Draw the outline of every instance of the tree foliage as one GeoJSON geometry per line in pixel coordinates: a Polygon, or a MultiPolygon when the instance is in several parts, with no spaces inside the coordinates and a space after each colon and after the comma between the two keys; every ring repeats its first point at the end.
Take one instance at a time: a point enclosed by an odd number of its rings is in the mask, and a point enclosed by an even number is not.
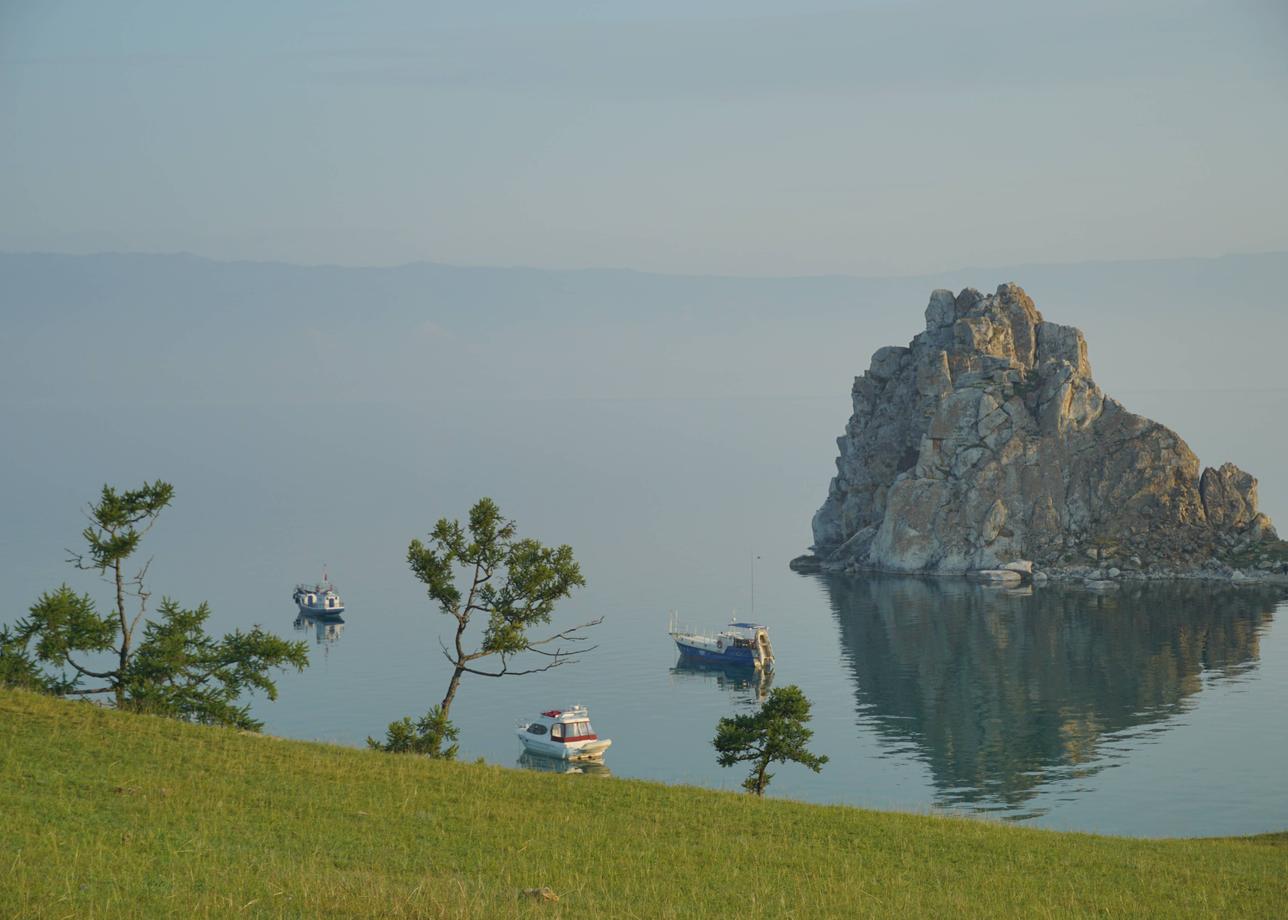
{"type": "Polygon", "coordinates": [[[276,685],[269,675],[271,669],[292,666],[301,671],[308,663],[306,643],[285,640],[254,625],[247,633],[237,629],[217,640],[208,635],[203,627],[211,612],[204,602],[194,609],[186,609],[166,598],[159,607],[160,621],[147,621],[143,638],[125,674],[127,705],[135,709],[204,724],[220,724],[258,731],[263,723],[250,717],[250,703],[237,703],[244,693],[258,691],[271,700],[278,698],[276,685]]]}
{"type": "Polygon", "coordinates": [[[367,742],[369,748],[390,753],[404,753],[421,754],[444,759],[454,759],[460,747],[455,743],[459,735],[459,731],[446,716],[441,706],[435,705],[426,715],[414,721],[410,716],[389,724],[384,743],[369,736],[367,742]]]}
{"type": "Polygon", "coordinates": [[[33,658],[27,647],[27,642],[17,635],[9,625],[0,626],[0,687],[14,687],[42,692],[61,694],[69,691],[70,687],[66,681],[61,681],[45,672],[33,658]]]}
{"type": "MultiPolygon", "coordinates": [[[[589,649],[570,646],[585,639],[578,632],[602,622],[598,619],[535,639],[528,630],[550,623],[556,604],[585,583],[570,546],[547,547],[535,539],[517,537],[515,523],[505,518],[492,498],[482,498],[470,510],[467,525],[442,517],[424,542],[413,538],[407,553],[408,564],[440,611],[454,620],[454,641],[439,645],[454,670],[444,699],[420,724],[433,717],[449,727],[448,714],[464,673],[490,677],[516,676],[549,670],[570,662],[589,649]],[[525,653],[539,656],[540,664],[514,669],[513,658],[525,653]],[[465,635],[477,618],[483,623],[482,633],[470,648],[465,635]],[[483,658],[496,658],[499,663],[489,670],[474,664],[483,658]]],[[[456,744],[444,749],[442,742],[455,738],[455,729],[424,734],[423,752],[433,756],[455,756],[456,744]]],[[[410,718],[389,725],[388,740],[406,737],[410,718]]]]}
{"type": "Polygon", "coordinates": [[[762,796],[773,775],[766,770],[771,762],[797,762],[818,773],[829,758],[824,755],[814,755],[805,748],[814,732],[804,726],[811,718],[810,703],[797,685],[773,689],[763,706],[755,713],[720,719],[713,744],[717,751],[720,766],[729,767],[741,762],[752,763],[752,768],[743,785],[749,792],[762,796]]]}
{"type": "Polygon", "coordinates": [[[70,558],[75,567],[98,572],[114,590],[112,608],[101,614],[89,594],[78,594],[65,584],[40,596],[23,619],[0,631],[0,682],[65,695],[110,694],[117,707],[145,711],[195,722],[258,730],[263,725],[249,715],[249,704],[237,703],[245,692],[259,691],[276,700],[277,691],[270,672],[290,665],[301,670],[308,664],[306,643],[287,641],[256,626],[248,632],[237,630],[216,640],[204,631],[210,612],[205,602],[190,610],[167,598],[161,602],[157,619],[146,618],[149,595],[145,585],[146,562],[130,577],[124,567],[173,495],[173,487],[159,481],[123,493],[105,485],[98,501],[87,509],[90,525],[82,532],[88,549],[70,558]]]}

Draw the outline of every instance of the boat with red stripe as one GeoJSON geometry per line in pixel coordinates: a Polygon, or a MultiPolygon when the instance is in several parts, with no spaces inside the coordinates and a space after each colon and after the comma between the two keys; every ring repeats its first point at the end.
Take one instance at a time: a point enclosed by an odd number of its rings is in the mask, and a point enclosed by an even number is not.
{"type": "Polygon", "coordinates": [[[601,738],[594,732],[587,709],[579,704],[565,709],[553,709],[545,711],[535,718],[521,720],[515,732],[526,750],[533,753],[562,760],[599,760],[611,744],[611,740],[601,738]]]}

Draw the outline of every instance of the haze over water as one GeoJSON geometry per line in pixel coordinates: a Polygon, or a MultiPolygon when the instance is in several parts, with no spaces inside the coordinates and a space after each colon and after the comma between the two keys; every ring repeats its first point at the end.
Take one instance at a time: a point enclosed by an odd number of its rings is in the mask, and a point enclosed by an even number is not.
{"type": "MultiPolygon", "coordinates": [[[[604,616],[585,661],[547,674],[500,681],[467,676],[452,714],[462,730],[462,757],[517,765],[513,721],[539,709],[579,702],[589,705],[597,730],[615,741],[605,763],[613,774],[737,789],[742,774],[717,768],[711,743],[717,718],[754,706],[759,688],[744,675],[684,667],[664,631],[671,608],[690,624],[719,627],[733,612],[750,617],[753,554],[756,619],[769,624],[779,662],[773,684],[798,683],[815,704],[815,749],[832,757],[820,776],[792,766],[779,769],[770,792],[806,800],[914,810],[951,809],[1058,827],[1143,835],[1237,834],[1288,825],[1287,743],[1281,703],[1288,691],[1288,647],[1279,595],[1269,590],[1164,586],[1099,595],[1051,587],[1031,594],[998,592],[951,579],[852,579],[794,575],[785,565],[808,541],[808,520],[826,488],[835,437],[849,409],[843,399],[462,401],[314,408],[162,407],[133,415],[127,427],[111,411],[5,409],[6,516],[0,566],[7,608],[17,612],[63,579],[101,596],[103,589],[61,563],[82,525],[78,510],[100,485],[162,475],[177,485],[177,500],[148,539],[154,589],[188,604],[210,600],[214,631],[259,624],[310,641],[314,664],[302,674],[281,677],[279,701],[254,706],[269,733],[357,745],[401,715],[420,714],[441,697],[449,674],[436,642],[447,626],[404,565],[406,545],[443,515],[462,517],[477,497],[491,494],[526,536],[572,544],[590,584],[559,609],[556,627],[604,616]],[[294,632],[293,583],[319,575],[325,562],[350,608],[338,640],[319,643],[313,627],[294,632]]],[[[1241,457],[1285,448],[1258,433],[1228,447],[1241,457]]],[[[1194,399],[1186,394],[1161,415],[1179,425],[1194,399]]]]}
{"type": "Polygon", "coordinates": [[[295,633],[294,585],[325,564],[350,608],[342,630],[323,631],[311,667],[281,678],[277,703],[255,702],[269,733],[355,744],[439,700],[448,679],[436,638],[447,628],[404,564],[411,539],[487,494],[518,522],[520,534],[572,545],[590,584],[560,608],[556,628],[602,616],[597,648],[575,667],[504,681],[467,677],[453,711],[465,755],[513,766],[513,720],[553,705],[589,705],[615,775],[736,788],[742,776],[715,765],[717,718],[754,704],[763,686],[679,664],[665,630],[670,609],[694,626],[720,627],[734,610],[771,626],[780,684],[798,683],[814,703],[821,776],[786,767],[770,793],[883,808],[953,809],[1052,826],[1129,834],[1234,834],[1288,828],[1288,637],[1275,593],[1259,589],[998,593],[959,581],[801,577],[786,568],[808,543],[849,411],[849,387],[878,346],[903,345],[920,330],[930,290],[1017,281],[1050,321],[1084,329],[1098,385],[1129,408],[1174,428],[1207,466],[1232,461],[1259,478],[1262,509],[1288,533],[1288,16],[1282,2],[0,3],[0,622],[64,580],[103,599],[103,587],[63,562],[101,484],[164,478],[178,490],[145,546],[156,600],[210,601],[214,631],[259,625],[319,642],[310,624],[295,633]]]}

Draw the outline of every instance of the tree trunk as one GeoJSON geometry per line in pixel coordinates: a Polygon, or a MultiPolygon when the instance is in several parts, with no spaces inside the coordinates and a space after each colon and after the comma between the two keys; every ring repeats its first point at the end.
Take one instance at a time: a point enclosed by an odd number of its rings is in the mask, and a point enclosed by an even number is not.
{"type": "MultiPolygon", "coordinates": [[[[464,670],[462,666],[458,665],[455,669],[447,691],[441,703],[441,713],[445,723],[448,719],[451,705],[460,683],[464,670]]],[[[441,748],[441,738],[438,738],[431,756],[438,756],[441,748]]]]}
{"type": "Polygon", "coordinates": [[[447,717],[462,676],[464,672],[464,668],[458,665],[455,669],[445,696],[442,701],[441,708],[444,717],[447,717]]]}
{"type": "Polygon", "coordinates": [[[115,696],[117,708],[123,708],[125,701],[124,677],[130,654],[131,638],[125,612],[123,578],[120,559],[114,563],[114,571],[117,600],[117,610],[121,628],[121,644],[119,652],[119,668],[115,678],[115,696]]]}
{"type": "Polygon", "coordinates": [[[763,797],[763,792],[766,784],[765,775],[769,761],[766,759],[760,762],[758,766],[755,790],[758,797],[763,797]]]}

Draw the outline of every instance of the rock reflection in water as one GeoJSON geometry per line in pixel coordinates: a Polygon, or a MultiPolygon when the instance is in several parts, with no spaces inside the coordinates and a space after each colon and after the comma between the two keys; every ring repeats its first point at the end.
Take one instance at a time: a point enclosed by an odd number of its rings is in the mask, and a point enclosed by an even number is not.
{"type": "Polygon", "coordinates": [[[764,702],[772,685],[772,671],[763,671],[749,666],[737,666],[705,661],[681,655],[670,672],[676,679],[698,681],[712,684],[720,690],[729,693],[737,702],[752,706],[764,702]]]}
{"type": "Polygon", "coordinates": [[[548,772],[564,774],[579,774],[601,776],[611,776],[611,770],[601,761],[570,761],[538,755],[525,750],[519,757],[517,762],[520,767],[541,772],[548,772]]]}
{"type": "Polygon", "coordinates": [[[1003,591],[952,579],[821,577],[839,626],[842,651],[853,670],[861,720],[887,739],[914,744],[930,769],[940,806],[999,812],[1017,820],[1042,813],[1027,804],[1047,782],[1094,773],[1106,764],[1105,741],[1134,728],[1163,723],[1185,710],[1206,679],[1225,679],[1257,666],[1260,634],[1284,592],[1275,588],[1169,583],[1125,584],[1120,590],[1103,594],[1052,585],[1035,590],[1003,591]]]}
{"type": "Polygon", "coordinates": [[[306,632],[312,627],[315,631],[315,644],[327,647],[340,639],[344,629],[345,621],[340,616],[328,617],[318,617],[300,612],[297,616],[293,624],[296,631],[306,632]]]}

